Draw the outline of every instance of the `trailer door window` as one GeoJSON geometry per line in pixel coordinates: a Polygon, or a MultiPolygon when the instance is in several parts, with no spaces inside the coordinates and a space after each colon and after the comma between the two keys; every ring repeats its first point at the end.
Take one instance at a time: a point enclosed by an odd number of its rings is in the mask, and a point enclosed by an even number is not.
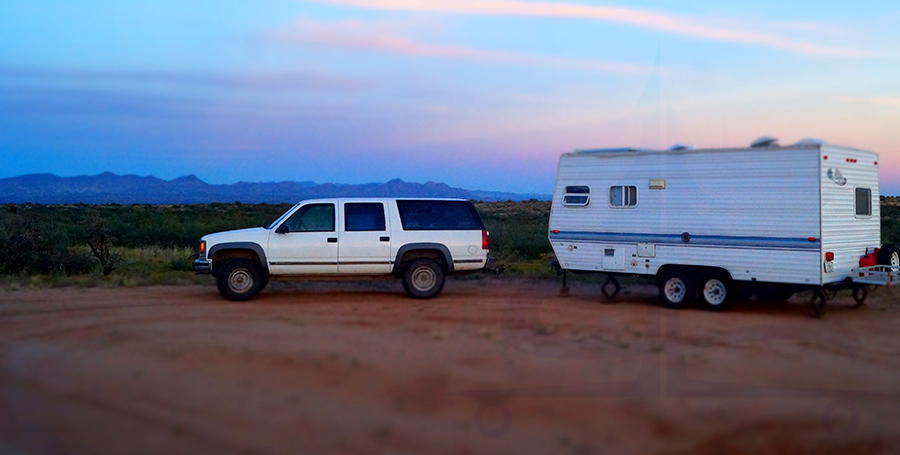
{"type": "Polygon", "coordinates": [[[568,206],[588,206],[590,199],[590,188],[587,186],[565,186],[565,193],[563,197],[563,205],[568,206]]]}
{"type": "Polygon", "coordinates": [[[637,187],[633,186],[612,186],[609,191],[609,196],[610,206],[615,207],[628,207],[637,205],[637,187]]]}
{"type": "Polygon", "coordinates": [[[855,188],[855,212],[857,216],[872,216],[872,203],[871,188],[855,188]]]}

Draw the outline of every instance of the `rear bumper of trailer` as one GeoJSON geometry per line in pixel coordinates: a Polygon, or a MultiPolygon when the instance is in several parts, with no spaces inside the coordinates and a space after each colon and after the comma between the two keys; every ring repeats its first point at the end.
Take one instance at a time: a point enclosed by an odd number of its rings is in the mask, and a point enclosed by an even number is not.
{"type": "Polygon", "coordinates": [[[851,270],[852,274],[851,278],[854,283],[888,286],[900,282],[900,267],[883,265],[879,265],[868,267],[862,267],[851,270]]]}

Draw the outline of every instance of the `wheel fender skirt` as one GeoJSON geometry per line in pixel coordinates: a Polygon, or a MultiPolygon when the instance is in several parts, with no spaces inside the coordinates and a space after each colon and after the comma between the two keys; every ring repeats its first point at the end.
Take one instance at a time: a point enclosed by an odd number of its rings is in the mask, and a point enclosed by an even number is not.
{"type": "Polygon", "coordinates": [[[438,243],[431,243],[423,242],[421,243],[414,243],[406,244],[400,247],[395,258],[392,272],[397,272],[400,265],[400,260],[407,251],[423,249],[428,250],[436,250],[443,254],[444,259],[450,272],[454,271],[452,256],[449,250],[445,245],[438,243]]]}
{"type": "Polygon", "coordinates": [[[258,244],[254,242],[228,242],[217,244],[209,248],[207,258],[212,259],[217,251],[237,249],[252,250],[257,254],[260,260],[260,264],[264,272],[267,274],[269,273],[268,262],[263,248],[258,244]]]}

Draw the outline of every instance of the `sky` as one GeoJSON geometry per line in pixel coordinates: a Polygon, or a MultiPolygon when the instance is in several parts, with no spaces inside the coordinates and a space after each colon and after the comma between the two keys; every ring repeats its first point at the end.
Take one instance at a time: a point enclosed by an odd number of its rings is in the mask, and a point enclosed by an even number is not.
{"type": "Polygon", "coordinates": [[[0,2],[0,178],[36,173],[70,176],[103,173],[154,175],[167,180],[192,173],[208,183],[303,181],[346,183],[384,182],[396,178],[414,182],[436,181],[468,189],[552,193],[558,157],[577,148],[630,147],[666,148],[678,142],[703,147],[746,146],[763,134],[780,138],[782,145],[810,137],[880,153],[881,194],[900,194],[900,1],[779,1],[733,2],[714,0],[595,2],[584,0],[293,0],[97,1],[28,0],[0,2]]]}

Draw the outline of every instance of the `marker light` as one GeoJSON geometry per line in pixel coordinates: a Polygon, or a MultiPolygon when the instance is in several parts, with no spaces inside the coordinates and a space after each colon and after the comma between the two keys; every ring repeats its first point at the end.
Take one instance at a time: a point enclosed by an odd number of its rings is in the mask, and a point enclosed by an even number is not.
{"type": "Polygon", "coordinates": [[[834,253],[832,252],[826,252],[825,255],[825,260],[829,262],[833,261],[834,259],[834,253]]]}

